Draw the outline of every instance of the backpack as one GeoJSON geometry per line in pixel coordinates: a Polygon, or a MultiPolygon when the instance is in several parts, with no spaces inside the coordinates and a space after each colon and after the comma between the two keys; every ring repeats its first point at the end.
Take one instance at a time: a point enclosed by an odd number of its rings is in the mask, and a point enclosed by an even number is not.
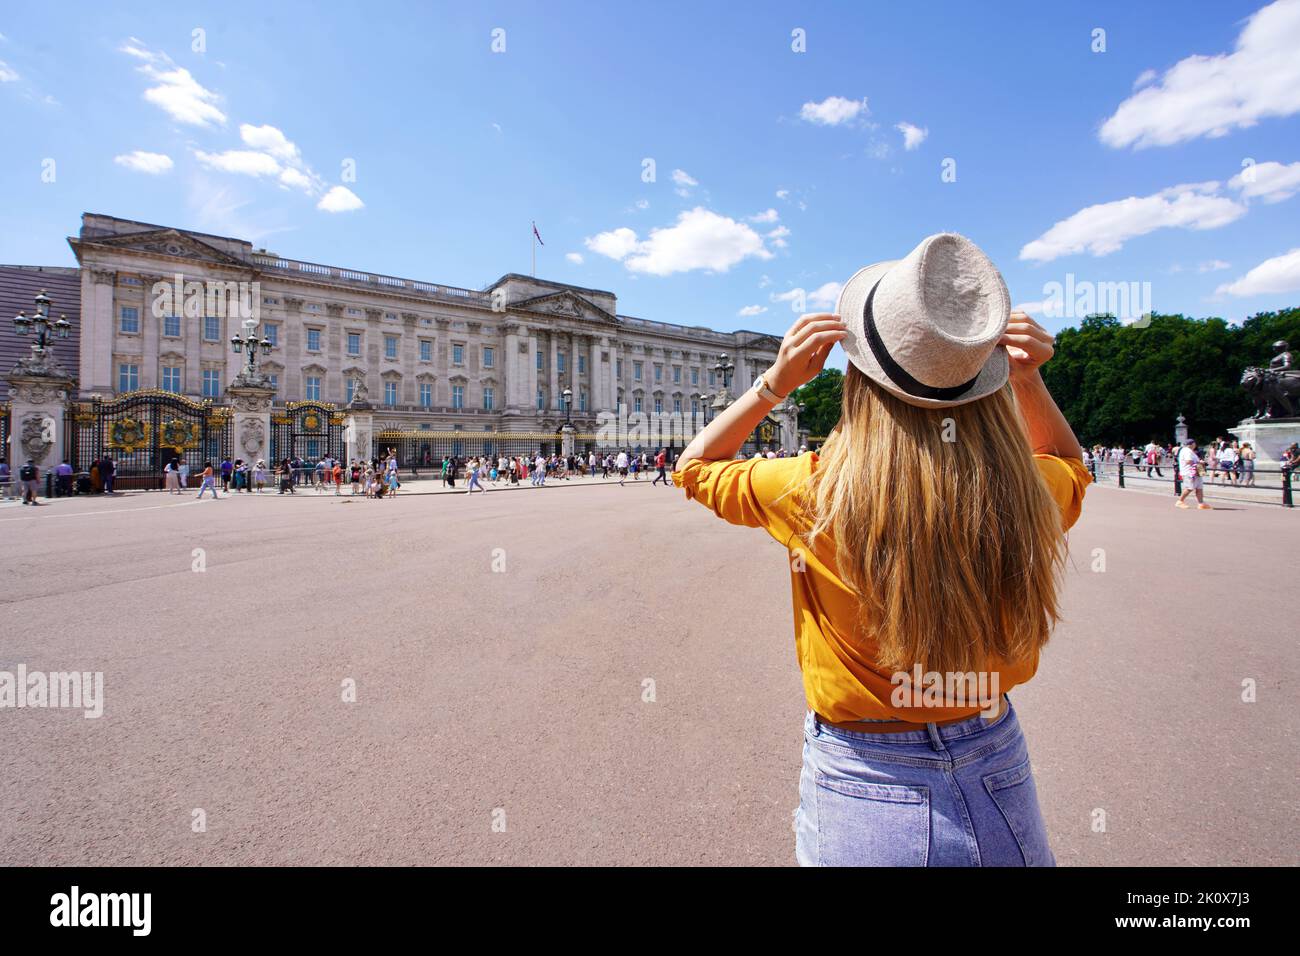
{"type": "Polygon", "coordinates": [[[19,474],[20,480],[27,481],[36,480],[37,476],[37,471],[35,467],[31,465],[23,465],[20,469],[19,474]]]}

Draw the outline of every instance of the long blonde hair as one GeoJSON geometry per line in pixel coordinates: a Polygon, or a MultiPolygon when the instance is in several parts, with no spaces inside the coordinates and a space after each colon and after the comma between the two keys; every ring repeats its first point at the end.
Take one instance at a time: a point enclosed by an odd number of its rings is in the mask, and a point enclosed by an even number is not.
{"type": "Polygon", "coordinates": [[[1057,591],[1066,548],[1059,511],[1036,467],[1010,384],[982,399],[954,407],[926,408],[904,403],[850,365],[844,381],[842,418],[822,449],[819,464],[802,493],[812,526],[805,536],[810,548],[832,546],[839,575],[860,599],[861,626],[876,644],[876,662],[887,669],[907,670],[918,664],[928,671],[967,672],[1030,659],[1045,644],[1058,617],[1057,591]]]}

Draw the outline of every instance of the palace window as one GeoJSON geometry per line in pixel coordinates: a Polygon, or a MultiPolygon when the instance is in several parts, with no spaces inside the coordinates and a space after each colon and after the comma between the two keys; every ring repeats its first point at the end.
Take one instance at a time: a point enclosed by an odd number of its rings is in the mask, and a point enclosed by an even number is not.
{"type": "Polygon", "coordinates": [[[169,337],[180,337],[181,333],[181,321],[179,316],[175,315],[168,315],[163,317],[163,335],[169,337]]]}
{"type": "Polygon", "coordinates": [[[710,368],[708,379],[708,383],[710,387],[716,387],[716,372],[710,368]]]}
{"type": "Polygon", "coordinates": [[[180,366],[165,366],[162,370],[162,388],[167,391],[177,393],[182,392],[182,385],[181,381],[182,369],[180,366]]]}
{"type": "Polygon", "coordinates": [[[453,409],[460,410],[464,408],[464,393],[465,389],[463,385],[452,385],[452,405],[453,409]]]}
{"type": "Polygon", "coordinates": [[[482,354],[482,362],[483,368],[494,368],[494,347],[483,347],[482,354]]]}
{"type": "Polygon", "coordinates": [[[682,409],[682,403],[680,397],[674,397],[673,408],[674,413],[681,413],[682,409]]]}
{"type": "Polygon", "coordinates": [[[453,349],[452,360],[453,365],[460,366],[464,366],[464,345],[459,343],[454,343],[452,349],[453,349]]]}
{"type": "Polygon", "coordinates": [[[203,339],[206,341],[219,341],[221,337],[220,318],[216,316],[205,316],[203,327],[203,339]]]}
{"type": "Polygon", "coordinates": [[[349,332],[347,335],[347,354],[351,356],[359,356],[361,351],[361,334],[356,332],[349,332]]]}
{"type": "Polygon", "coordinates": [[[584,412],[588,411],[588,400],[587,391],[584,389],[579,391],[579,409],[584,412]]]}
{"type": "Polygon", "coordinates": [[[357,379],[350,378],[345,381],[345,402],[350,403],[354,398],[357,386],[357,379]]]}
{"type": "Polygon", "coordinates": [[[388,406],[395,406],[398,401],[398,383],[394,381],[386,381],[384,384],[384,404],[388,406]]]}
{"type": "Polygon", "coordinates": [[[270,386],[273,390],[278,392],[278,373],[273,373],[268,376],[270,386]]]}
{"type": "Polygon", "coordinates": [[[544,392],[539,386],[536,396],[536,407],[538,411],[544,410],[545,405],[544,392]]]}
{"type": "Polygon", "coordinates": [[[310,327],[307,331],[307,347],[308,351],[317,352],[321,350],[321,330],[310,327]]]}
{"type": "Polygon", "coordinates": [[[544,371],[544,354],[540,349],[536,353],[536,367],[537,371],[544,371]]]}
{"type": "Polygon", "coordinates": [[[557,369],[559,373],[564,373],[566,370],[566,352],[557,352],[557,369]]]}
{"type": "Polygon", "coordinates": [[[643,377],[643,363],[640,361],[633,361],[633,377],[634,381],[641,381],[643,377]]]}
{"type": "Polygon", "coordinates": [[[634,396],[634,412],[640,414],[643,410],[643,399],[640,395],[634,396]]]}
{"type": "Polygon", "coordinates": [[[139,369],[137,364],[120,364],[119,369],[118,392],[125,392],[133,391],[139,388],[139,369]]]}
{"type": "Polygon", "coordinates": [[[278,346],[278,335],[279,323],[265,323],[263,327],[263,333],[266,340],[270,342],[273,348],[278,346]]]}
{"type": "Polygon", "coordinates": [[[432,341],[425,339],[420,341],[419,348],[420,361],[424,362],[428,362],[432,361],[432,341]]]}
{"type": "Polygon", "coordinates": [[[680,366],[673,366],[673,384],[680,384],[682,379],[681,372],[682,371],[680,366]]]}
{"type": "Polygon", "coordinates": [[[121,333],[135,334],[139,333],[139,314],[137,308],[123,306],[120,311],[120,329],[121,333]]]}
{"type": "Polygon", "coordinates": [[[202,373],[202,395],[206,398],[216,398],[220,397],[221,387],[219,370],[209,369],[204,369],[202,373]]]}
{"type": "Polygon", "coordinates": [[[658,364],[655,364],[654,369],[654,379],[655,383],[660,383],[662,380],[662,365],[658,364]]]}
{"type": "Polygon", "coordinates": [[[493,410],[494,404],[494,387],[484,387],[483,392],[483,409],[489,411],[493,410]]]}
{"type": "Polygon", "coordinates": [[[580,353],[577,357],[577,370],[578,374],[585,374],[586,370],[586,356],[580,353]]]}
{"type": "Polygon", "coordinates": [[[385,336],[385,355],[387,359],[396,360],[398,357],[399,337],[395,336],[385,336]]]}
{"type": "Polygon", "coordinates": [[[307,376],[305,379],[305,399],[317,401],[321,400],[321,380],[319,376],[307,376]]]}
{"type": "Polygon", "coordinates": [[[691,384],[694,386],[698,386],[699,382],[699,368],[691,368],[691,384]]]}
{"type": "Polygon", "coordinates": [[[419,401],[422,408],[431,408],[433,404],[433,388],[432,383],[424,382],[419,384],[419,401]]]}
{"type": "Polygon", "coordinates": [[[662,414],[663,410],[663,403],[662,398],[656,397],[654,401],[654,414],[662,414]]]}

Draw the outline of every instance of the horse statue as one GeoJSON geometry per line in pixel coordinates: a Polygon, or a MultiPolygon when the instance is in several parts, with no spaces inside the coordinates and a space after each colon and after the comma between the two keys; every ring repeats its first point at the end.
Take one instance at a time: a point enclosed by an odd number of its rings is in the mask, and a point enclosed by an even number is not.
{"type": "Polygon", "coordinates": [[[1243,370],[1240,386],[1247,392],[1255,406],[1254,420],[1283,417],[1295,417],[1297,402],[1300,398],[1300,372],[1291,371],[1279,372],[1264,368],[1251,366],[1243,370]]]}

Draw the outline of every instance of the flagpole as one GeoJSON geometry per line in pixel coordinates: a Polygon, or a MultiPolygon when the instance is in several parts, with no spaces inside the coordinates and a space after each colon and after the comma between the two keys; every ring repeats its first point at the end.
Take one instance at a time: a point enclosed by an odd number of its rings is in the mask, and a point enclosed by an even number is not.
{"type": "Polygon", "coordinates": [[[532,277],[536,277],[536,243],[535,226],[534,231],[530,237],[531,241],[532,261],[532,277]]]}

